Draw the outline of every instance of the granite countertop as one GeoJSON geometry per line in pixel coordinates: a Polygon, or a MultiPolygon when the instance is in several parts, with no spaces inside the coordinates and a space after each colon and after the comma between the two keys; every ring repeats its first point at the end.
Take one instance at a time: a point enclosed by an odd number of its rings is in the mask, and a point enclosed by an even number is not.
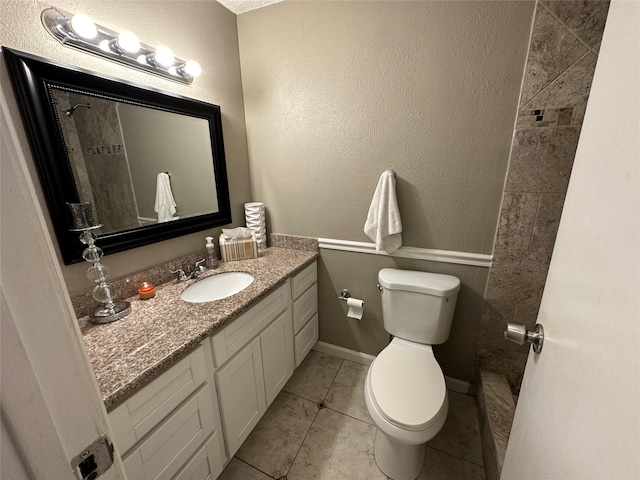
{"type": "Polygon", "coordinates": [[[313,262],[318,256],[318,252],[273,247],[266,250],[260,258],[233,262],[221,262],[220,268],[206,272],[197,279],[181,283],[171,282],[158,287],[155,298],[140,300],[136,297],[130,298],[132,312],[126,317],[113,323],[98,325],[88,323],[88,317],[83,317],[79,321],[85,344],[106,408],[110,411],[160,374],[179,359],[194,350],[200,342],[233,320],[291,277],[313,262]],[[249,272],[256,278],[251,285],[239,293],[217,301],[196,304],[186,302],[179,297],[182,290],[200,280],[216,274],[233,271],[249,272]]]}

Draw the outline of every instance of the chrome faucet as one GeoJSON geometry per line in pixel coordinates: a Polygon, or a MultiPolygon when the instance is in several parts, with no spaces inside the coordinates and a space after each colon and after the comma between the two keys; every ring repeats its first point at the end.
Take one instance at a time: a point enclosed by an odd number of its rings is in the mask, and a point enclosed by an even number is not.
{"type": "Polygon", "coordinates": [[[179,283],[187,281],[191,279],[194,279],[201,275],[207,269],[203,265],[205,259],[196,262],[192,272],[187,266],[188,275],[182,268],[175,270],[170,270],[171,273],[177,273],[178,275],[177,282],[179,283]]]}

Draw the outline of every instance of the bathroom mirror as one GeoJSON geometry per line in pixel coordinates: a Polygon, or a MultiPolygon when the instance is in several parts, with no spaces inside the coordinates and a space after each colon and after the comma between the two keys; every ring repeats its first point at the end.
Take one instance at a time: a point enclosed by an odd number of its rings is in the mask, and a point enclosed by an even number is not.
{"type": "Polygon", "coordinates": [[[66,203],[92,201],[95,217],[103,226],[97,233],[99,246],[108,254],[148,244],[231,222],[230,205],[219,107],[80,69],[61,65],[34,56],[3,48],[6,64],[19,105],[55,232],[65,265],[81,261],[82,246],[76,233],[69,232],[71,222],[66,203]],[[158,208],[172,199],[176,211],[158,208]]]}

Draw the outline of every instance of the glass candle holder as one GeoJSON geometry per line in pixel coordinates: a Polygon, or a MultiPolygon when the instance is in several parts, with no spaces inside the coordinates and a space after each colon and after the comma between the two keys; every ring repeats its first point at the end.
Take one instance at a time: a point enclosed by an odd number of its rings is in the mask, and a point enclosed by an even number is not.
{"type": "Polygon", "coordinates": [[[115,285],[106,281],[109,276],[109,269],[101,263],[101,259],[104,254],[102,250],[95,245],[96,236],[92,231],[102,226],[95,221],[93,215],[93,208],[91,202],[82,203],[68,203],[72,217],[73,225],[70,230],[82,232],[80,236],[80,242],[87,246],[82,253],[83,259],[93,265],[87,271],[87,277],[97,284],[92,291],[93,298],[104,305],[96,310],[89,317],[89,322],[100,324],[113,322],[126,316],[131,312],[130,303],[125,301],[114,301],[117,294],[115,285]]]}

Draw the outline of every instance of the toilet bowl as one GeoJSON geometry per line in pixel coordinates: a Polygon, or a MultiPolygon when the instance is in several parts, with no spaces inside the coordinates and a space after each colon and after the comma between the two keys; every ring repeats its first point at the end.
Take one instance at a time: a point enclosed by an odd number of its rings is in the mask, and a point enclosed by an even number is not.
{"type": "Polygon", "coordinates": [[[439,432],[446,419],[448,411],[448,400],[444,376],[433,354],[431,346],[413,343],[395,337],[392,342],[379,354],[370,367],[365,382],[364,396],[367,409],[377,428],[375,443],[375,456],[379,469],[394,480],[414,480],[422,469],[427,442],[439,432]]]}
{"type": "Polygon", "coordinates": [[[376,462],[380,470],[393,480],[414,480],[420,473],[423,466],[427,442],[439,432],[445,422],[448,411],[448,399],[444,375],[434,356],[432,345],[444,343],[448,339],[461,280],[454,276],[386,268],[379,271],[378,280],[382,296],[383,318],[385,329],[395,337],[371,364],[365,382],[364,396],[367,409],[377,428],[374,451],[376,462]]]}

